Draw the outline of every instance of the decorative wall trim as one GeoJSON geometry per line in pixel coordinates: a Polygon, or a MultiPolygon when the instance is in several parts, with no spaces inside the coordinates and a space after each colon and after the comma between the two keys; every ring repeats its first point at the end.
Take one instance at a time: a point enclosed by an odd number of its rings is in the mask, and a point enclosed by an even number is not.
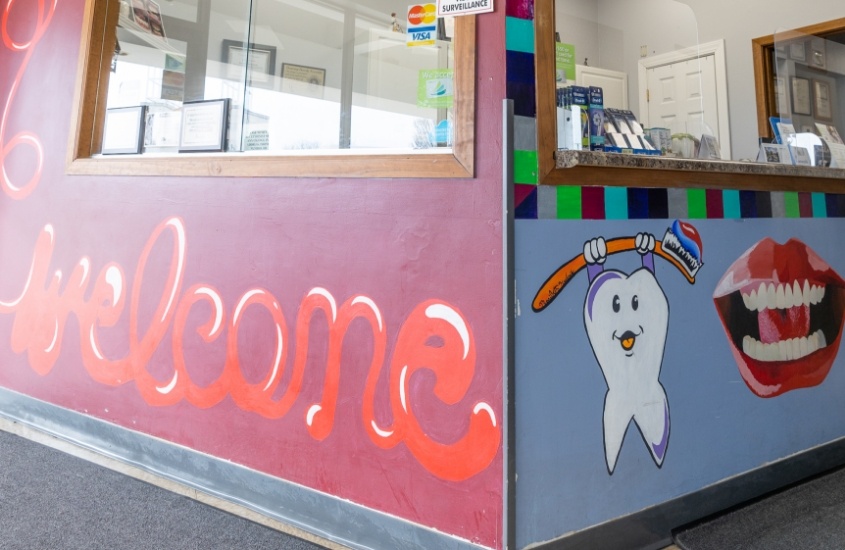
{"type": "Polygon", "coordinates": [[[845,217],[845,195],[824,193],[746,191],[737,190],[629,188],[550,186],[538,186],[516,183],[515,197],[517,219],[581,219],[585,220],[622,219],[745,219],[768,218],[826,218],[845,217]],[[557,208],[550,209],[546,203],[551,199],[557,208]],[[542,188],[543,192],[532,192],[542,188]]]}

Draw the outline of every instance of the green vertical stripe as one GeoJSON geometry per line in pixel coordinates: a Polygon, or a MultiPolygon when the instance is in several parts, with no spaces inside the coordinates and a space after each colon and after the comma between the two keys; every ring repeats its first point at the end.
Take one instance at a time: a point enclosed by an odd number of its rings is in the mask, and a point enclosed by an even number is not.
{"type": "Polygon", "coordinates": [[[628,219],[628,203],[627,188],[623,187],[607,187],[605,190],[605,207],[606,219],[611,220],[623,220],[628,219]]]}
{"type": "Polygon", "coordinates": [[[506,17],[506,49],[510,51],[517,51],[527,53],[534,53],[534,29],[533,20],[523,19],[511,17],[506,17]]]}
{"type": "Polygon", "coordinates": [[[706,192],[704,189],[689,189],[687,194],[688,198],[688,214],[690,219],[707,219],[706,192]]]}
{"type": "Polygon", "coordinates": [[[811,193],[812,201],[813,217],[818,218],[827,218],[827,213],[826,202],[824,193],[811,193]]]}
{"type": "Polygon", "coordinates": [[[784,195],[785,208],[786,218],[800,218],[800,210],[798,194],[797,192],[785,192],[784,195]]]}
{"type": "Polygon", "coordinates": [[[724,212],[723,215],[725,219],[737,219],[741,218],[741,214],[739,192],[738,190],[723,190],[723,208],[724,212]]]}
{"type": "Polygon", "coordinates": [[[536,151],[528,151],[514,150],[514,179],[515,183],[528,184],[538,184],[538,156],[536,151]]]}
{"type": "Polygon", "coordinates": [[[557,211],[558,219],[581,219],[582,215],[582,200],[581,187],[575,186],[557,186],[557,211]]]}

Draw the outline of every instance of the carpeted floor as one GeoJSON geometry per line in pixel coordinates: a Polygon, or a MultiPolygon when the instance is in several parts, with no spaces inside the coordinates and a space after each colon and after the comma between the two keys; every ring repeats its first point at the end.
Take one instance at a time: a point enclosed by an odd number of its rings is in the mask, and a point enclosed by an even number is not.
{"type": "Polygon", "coordinates": [[[677,533],[675,537],[676,544],[684,550],[831,550],[845,548],[845,469],[840,469],[790,488],[677,533]]]}
{"type": "Polygon", "coordinates": [[[9,433],[0,431],[0,550],[259,550],[320,550],[320,547],[165,490],[9,433]]]}

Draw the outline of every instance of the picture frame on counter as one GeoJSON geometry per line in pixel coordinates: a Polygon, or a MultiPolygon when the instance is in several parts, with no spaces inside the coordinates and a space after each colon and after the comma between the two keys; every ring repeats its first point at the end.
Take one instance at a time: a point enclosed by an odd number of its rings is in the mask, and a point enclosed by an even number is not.
{"type": "Polygon", "coordinates": [[[787,145],[772,143],[762,143],[758,155],[757,162],[772,164],[781,164],[792,165],[792,159],[787,145]]]}
{"type": "Polygon", "coordinates": [[[792,163],[797,166],[812,166],[813,162],[808,149],[804,147],[793,146],[789,146],[789,151],[792,159],[792,163]]]}
{"type": "Polygon", "coordinates": [[[229,98],[183,102],[182,107],[179,152],[223,152],[226,148],[226,139],[228,131],[229,98]]]}
{"type": "Polygon", "coordinates": [[[812,115],[811,89],[810,80],[802,77],[791,77],[792,107],[793,114],[806,115],[812,115]]]}
{"type": "Polygon", "coordinates": [[[124,154],[140,154],[143,146],[143,139],[146,117],[146,105],[107,109],[106,113],[101,153],[105,155],[124,154]]]}

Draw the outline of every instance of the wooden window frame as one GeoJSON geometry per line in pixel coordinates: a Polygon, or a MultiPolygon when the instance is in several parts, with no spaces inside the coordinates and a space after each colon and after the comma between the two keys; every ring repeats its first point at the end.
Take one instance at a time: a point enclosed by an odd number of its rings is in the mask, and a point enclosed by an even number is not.
{"type": "Polygon", "coordinates": [[[793,38],[800,38],[810,36],[822,37],[845,32],[845,18],[837,19],[804,27],[797,29],[753,39],[752,45],[758,130],[759,136],[774,137],[768,117],[775,116],[776,111],[774,83],[775,71],[772,62],[776,41],[788,41],[793,38]]]}
{"type": "MultiPolygon", "coordinates": [[[[773,172],[772,167],[758,164],[729,161],[717,161],[710,163],[653,157],[584,151],[558,151],[556,134],[555,73],[555,0],[534,0],[537,147],[538,159],[538,185],[549,185],[666,188],[692,188],[845,193],[845,169],[798,167],[784,167],[773,172]]],[[[827,24],[810,26],[797,31],[816,35],[833,34],[840,27],[845,27],[845,18],[827,24]]],[[[758,66],[758,54],[755,50],[755,76],[758,66]]],[[[758,94],[757,104],[759,113],[761,102],[758,94]]],[[[768,131],[768,117],[765,120],[765,130],[768,131]]],[[[766,135],[761,121],[761,135],[766,135]]]]}
{"type": "Polygon", "coordinates": [[[306,153],[300,151],[275,154],[232,153],[155,156],[97,156],[101,144],[106,105],[105,76],[110,72],[111,56],[104,53],[114,51],[119,4],[117,0],[86,0],[83,22],[79,64],[66,172],[73,175],[271,177],[418,178],[474,178],[476,54],[476,20],[474,15],[456,17],[454,38],[455,58],[454,140],[452,148],[436,152],[404,150],[374,154],[364,150],[324,150],[306,153]]]}

